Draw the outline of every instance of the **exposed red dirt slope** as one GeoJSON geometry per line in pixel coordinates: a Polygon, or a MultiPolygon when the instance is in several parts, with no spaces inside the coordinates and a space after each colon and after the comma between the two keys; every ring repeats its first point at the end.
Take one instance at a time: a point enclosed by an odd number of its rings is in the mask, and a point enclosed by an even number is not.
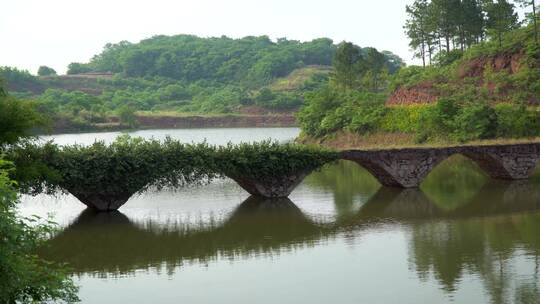
{"type": "MultiPolygon", "coordinates": [[[[494,56],[482,56],[468,61],[460,65],[456,71],[459,82],[467,78],[478,78],[478,85],[485,85],[483,77],[488,69],[494,72],[501,72],[505,71],[509,74],[514,74],[519,72],[522,65],[523,52],[517,53],[505,53],[494,56]]],[[[422,104],[435,103],[442,94],[436,88],[433,81],[426,81],[410,87],[399,87],[390,95],[386,102],[387,105],[401,105],[422,104]]],[[[493,96],[497,99],[504,102],[504,92],[496,92],[494,84],[487,83],[487,87],[492,95],[498,94],[502,96],[493,96]]]]}

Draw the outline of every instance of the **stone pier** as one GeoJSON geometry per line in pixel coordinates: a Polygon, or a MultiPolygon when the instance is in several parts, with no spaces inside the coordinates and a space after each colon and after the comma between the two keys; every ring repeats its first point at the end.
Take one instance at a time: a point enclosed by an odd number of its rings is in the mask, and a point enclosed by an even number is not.
{"type": "Polygon", "coordinates": [[[289,196],[292,191],[296,188],[311,171],[305,171],[301,172],[297,172],[288,176],[277,176],[268,180],[258,180],[236,176],[227,176],[232,179],[240,186],[250,194],[254,196],[268,198],[284,198],[289,196]]]}
{"type": "Polygon", "coordinates": [[[105,193],[83,193],[67,190],[75,197],[89,208],[98,211],[113,211],[117,210],[128,201],[132,194],[126,193],[119,193],[115,194],[105,193]]]}

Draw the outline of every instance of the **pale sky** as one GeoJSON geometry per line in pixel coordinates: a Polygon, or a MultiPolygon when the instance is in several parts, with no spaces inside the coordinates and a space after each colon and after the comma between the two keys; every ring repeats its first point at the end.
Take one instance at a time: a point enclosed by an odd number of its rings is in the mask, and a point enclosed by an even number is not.
{"type": "Polygon", "coordinates": [[[40,65],[47,65],[64,74],[70,62],[87,62],[94,55],[100,52],[105,44],[126,40],[133,42],[156,35],[192,34],[203,37],[226,35],[233,38],[266,35],[273,39],[281,37],[304,41],[322,37],[327,37],[339,42],[344,40],[351,41],[363,47],[370,46],[394,52],[410,64],[413,60],[403,28],[406,19],[405,6],[414,0],[269,0],[265,1],[251,0],[145,0],[8,0],[1,4],[0,27],[0,66],[14,66],[35,73],[40,65]]]}

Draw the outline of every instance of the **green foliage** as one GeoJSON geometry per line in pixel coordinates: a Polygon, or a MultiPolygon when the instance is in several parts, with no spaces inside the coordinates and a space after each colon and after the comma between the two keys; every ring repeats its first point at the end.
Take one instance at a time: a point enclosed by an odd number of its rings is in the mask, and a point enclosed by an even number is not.
{"type": "Polygon", "coordinates": [[[26,101],[19,100],[11,96],[0,94],[0,147],[15,143],[24,137],[29,136],[33,128],[40,126],[45,126],[46,121],[38,112],[35,103],[26,101]]]}
{"type": "Polygon", "coordinates": [[[505,0],[498,0],[496,1],[486,1],[484,6],[486,11],[487,18],[486,23],[486,27],[488,35],[497,40],[500,48],[502,45],[502,38],[503,34],[508,32],[519,27],[518,16],[516,12],[513,4],[505,0]]]}
{"type": "Polygon", "coordinates": [[[70,75],[76,74],[87,73],[92,71],[92,69],[89,65],[80,63],[70,63],[68,66],[67,74],[70,75]]]}
{"type": "Polygon", "coordinates": [[[381,118],[379,126],[379,131],[391,133],[406,133],[413,134],[422,128],[421,124],[421,120],[425,113],[423,112],[430,111],[433,106],[429,105],[413,105],[409,106],[395,106],[387,108],[383,117],[381,118]]]}
{"type": "Polygon", "coordinates": [[[25,91],[32,90],[38,91],[42,90],[44,84],[35,76],[31,75],[28,71],[24,70],[20,70],[16,68],[6,67],[0,67],[0,78],[3,78],[7,83],[9,91],[25,91]]]}
{"type": "Polygon", "coordinates": [[[305,105],[297,115],[302,130],[306,135],[318,137],[346,128],[357,131],[369,132],[376,129],[375,127],[384,112],[384,102],[385,96],[381,94],[348,90],[343,90],[330,86],[328,86],[320,90],[306,95],[305,105]]]}
{"type": "Polygon", "coordinates": [[[332,74],[332,78],[334,85],[347,89],[361,89],[375,92],[380,90],[386,83],[386,75],[391,68],[390,63],[387,59],[384,53],[379,53],[376,49],[372,48],[362,49],[349,42],[343,42],[338,47],[333,62],[334,71],[332,74]]]}
{"type": "Polygon", "coordinates": [[[138,126],[138,120],[137,122],[136,112],[135,108],[129,105],[124,105],[117,109],[117,113],[121,124],[127,126],[131,128],[134,128],[138,126]]]}
{"type": "Polygon", "coordinates": [[[280,144],[276,142],[266,141],[267,142],[254,143],[250,144],[246,143],[236,145],[230,144],[218,147],[216,151],[216,160],[215,162],[217,170],[227,176],[234,177],[246,178],[263,182],[270,181],[276,177],[287,176],[301,172],[308,172],[317,169],[330,162],[336,161],[340,155],[336,152],[320,148],[294,144],[280,144]]]}
{"type": "Polygon", "coordinates": [[[251,87],[259,87],[269,83],[273,78],[285,76],[298,67],[310,65],[330,65],[336,49],[332,40],[324,38],[303,42],[288,40],[283,38],[273,42],[267,36],[255,37],[247,37],[240,39],[233,39],[223,36],[219,38],[201,38],[190,35],[179,35],[175,36],[157,36],[147,39],[135,44],[124,41],[117,44],[107,44],[102,53],[94,57],[88,64],[75,66],[79,68],[89,68],[95,71],[108,71],[124,74],[131,77],[160,76],[191,83],[203,80],[227,84],[238,83],[251,87]]]}
{"type": "Polygon", "coordinates": [[[384,96],[366,95],[356,92],[346,94],[328,89],[312,95],[307,99],[307,105],[299,112],[299,120],[304,134],[315,137],[323,137],[339,131],[345,131],[363,134],[380,132],[385,133],[400,133],[413,134],[418,142],[433,141],[457,141],[462,142],[480,139],[490,139],[499,137],[512,138],[540,136],[540,112],[535,108],[528,108],[524,105],[508,104],[488,105],[483,98],[476,99],[478,95],[473,89],[472,93],[463,87],[463,92],[456,94],[451,98],[442,98],[435,104],[384,107],[384,96]]]}
{"type": "Polygon", "coordinates": [[[443,51],[440,52],[436,54],[433,58],[433,62],[440,66],[444,67],[445,66],[449,66],[463,58],[464,53],[463,51],[458,49],[454,49],[449,52],[443,51]]]}
{"type": "Polygon", "coordinates": [[[40,66],[38,70],[38,75],[41,76],[52,76],[57,75],[56,71],[53,69],[49,67],[45,66],[40,66]]]}
{"type": "Polygon", "coordinates": [[[507,137],[514,138],[538,136],[540,132],[540,113],[537,108],[529,110],[523,105],[518,106],[509,104],[500,104],[495,106],[495,110],[497,118],[497,137],[507,137]]]}
{"type": "MultiPolygon", "coordinates": [[[[274,41],[265,36],[233,39],[227,37],[211,38],[201,38],[189,35],[157,36],[134,43],[123,41],[116,44],[107,44],[102,52],[94,57],[87,63],[71,63],[68,67],[68,76],[38,78],[25,71],[8,68],[0,68],[0,74],[5,74],[12,92],[18,96],[38,99],[40,111],[50,117],[60,129],[78,131],[87,130],[100,123],[109,122],[109,117],[121,112],[126,113],[126,106],[142,111],[172,111],[198,113],[240,113],[242,106],[255,105],[271,110],[295,110],[303,104],[304,94],[321,88],[328,80],[328,71],[338,47],[331,40],[324,38],[303,42],[281,39],[274,41]],[[110,72],[114,75],[83,75],[90,72],[110,72]]],[[[386,71],[394,72],[404,65],[399,57],[388,51],[380,53],[374,49],[352,46],[360,53],[362,60],[362,71],[356,77],[358,84],[377,91],[386,83],[386,71]]],[[[49,75],[54,72],[43,66],[40,70],[39,75],[49,75]]]]}
{"type": "Polygon", "coordinates": [[[467,107],[463,107],[455,118],[455,126],[454,135],[458,140],[462,142],[475,139],[487,139],[496,137],[497,123],[497,119],[495,111],[489,105],[480,103],[481,104],[473,104],[467,107]]]}
{"type": "Polygon", "coordinates": [[[1,303],[34,303],[61,300],[68,302],[73,302],[78,300],[76,295],[77,289],[69,278],[67,271],[61,266],[41,259],[35,255],[36,249],[44,244],[54,231],[54,227],[51,222],[43,221],[36,217],[20,219],[15,212],[18,196],[16,190],[16,184],[9,178],[10,164],[0,158],[0,236],[0,294],[1,303]]]}
{"type": "Polygon", "coordinates": [[[22,188],[26,192],[34,194],[43,191],[51,192],[59,189],[73,193],[100,193],[106,195],[126,194],[130,196],[135,193],[144,191],[150,188],[178,187],[200,182],[213,176],[211,170],[211,159],[212,151],[206,144],[188,145],[169,139],[162,142],[124,136],[119,138],[109,146],[101,142],[97,142],[90,146],[84,146],[76,145],[59,147],[51,143],[40,146],[29,144],[22,148],[14,155],[15,163],[40,163],[52,170],[52,174],[47,171],[45,176],[40,173],[33,175],[34,179],[26,178],[22,188]]]}
{"type": "Polygon", "coordinates": [[[415,56],[423,60],[423,66],[427,66],[427,59],[430,64],[434,61],[442,65],[454,62],[463,51],[485,40],[487,35],[490,39],[499,40],[499,46],[502,46],[502,36],[519,26],[518,17],[513,3],[503,0],[463,0],[459,1],[437,0],[415,0],[413,4],[405,7],[409,17],[405,25],[406,33],[410,39],[410,46],[416,51],[415,56]]]}

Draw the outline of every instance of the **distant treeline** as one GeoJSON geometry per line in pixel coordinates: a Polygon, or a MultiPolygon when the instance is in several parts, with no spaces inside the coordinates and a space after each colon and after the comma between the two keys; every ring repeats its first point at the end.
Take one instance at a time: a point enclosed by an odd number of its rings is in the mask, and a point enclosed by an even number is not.
{"type": "MultiPolygon", "coordinates": [[[[74,74],[86,72],[106,72],[121,73],[127,77],[160,76],[188,82],[193,82],[203,80],[224,83],[238,83],[251,87],[259,87],[268,83],[274,78],[286,76],[295,69],[308,65],[331,65],[337,46],[331,39],[325,38],[316,39],[309,42],[301,42],[282,38],[275,42],[265,36],[234,39],[223,36],[219,38],[201,38],[190,35],[180,35],[176,36],[156,36],[137,43],[132,43],[125,41],[115,44],[107,44],[102,53],[93,57],[88,64],[72,63],[68,66],[68,74],[74,74]]],[[[385,53],[388,63],[388,68],[392,72],[400,67],[401,63],[392,53],[385,53]]]]}

